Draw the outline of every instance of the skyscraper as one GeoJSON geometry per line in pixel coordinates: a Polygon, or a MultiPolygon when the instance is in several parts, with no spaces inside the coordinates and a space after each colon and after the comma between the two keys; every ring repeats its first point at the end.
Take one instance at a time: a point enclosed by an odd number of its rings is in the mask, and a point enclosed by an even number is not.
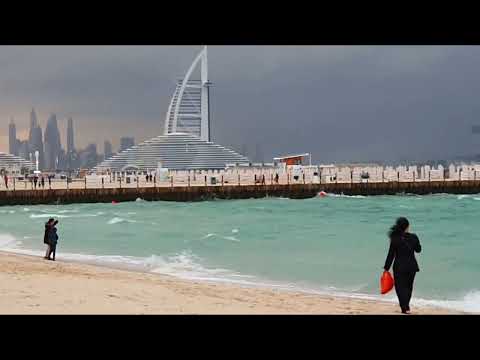
{"type": "Polygon", "coordinates": [[[135,145],[135,142],[133,137],[122,137],[120,140],[120,148],[119,152],[120,152],[129,148],[135,145]]]}
{"type": "Polygon", "coordinates": [[[89,144],[86,148],[79,153],[80,165],[83,168],[93,168],[98,162],[97,148],[96,144],[89,144]]]}
{"type": "Polygon", "coordinates": [[[18,151],[19,157],[20,157],[26,160],[29,160],[29,154],[30,150],[29,149],[29,145],[27,140],[23,141],[19,141],[18,146],[18,151]]]}
{"type": "Polygon", "coordinates": [[[188,70],[184,78],[178,81],[175,93],[169,105],[165,121],[165,125],[164,134],[179,133],[188,133],[196,136],[205,141],[211,141],[210,130],[210,113],[209,90],[211,84],[208,78],[208,70],[207,47],[205,47],[197,56],[188,70]],[[199,72],[200,79],[194,79],[195,75],[195,71],[199,72]]]}
{"type": "Polygon", "coordinates": [[[34,154],[37,150],[39,153],[39,165],[40,169],[43,169],[45,165],[44,152],[44,147],[42,137],[42,130],[38,122],[36,114],[33,107],[30,116],[30,127],[28,143],[28,148],[29,146],[28,152],[34,154]]]}
{"type": "Polygon", "coordinates": [[[258,142],[255,147],[255,159],[254,161],[259,163],[263,163],[264,159],[263,152],[260,144],[258,142]]]}
{"type": "Polygon", "coordinates": [[[78,163],[77,158],[78,158],[77,153],[75,147],[74,136],[73,119],[69,117],[67,125],[67,149],[65,157],[65,162],[66,160],[65,166],[67,170],[71,170],[77,167],[78,163]]]}
{"type": "Polygon", "coordinates": [[[9,126],[9,153],[13,155],[18,155],[18,141],[16,137],[16,126],[13,119],[12,117],[9,126]]]}
{"type": "Polygon", "coordinates": [[[34,134],[34,129],[38,127],[38,123],[36,115],[34,108],[33,107],[30,116],[30,123],[29,138],[28,140],[29,144],[33,144],[34,134]]]}
{"type": "Polygon", "coordinates": [[[73,119],[71,118],[68,119],[67,132],[67,154],[71,153],[75,150],[74,145],[74,138],[73,119]]]}
{"type": "Polygon", "coordinates": [[[44,135],[45,147],[45,167],[49,170],[56,170],[57,168],[58,158],[60,154],[61,149],[60,136],[56,116],[55,114],[52,114],[48,120],[44,135]]]}
{"type": "Polygon", "coordinates": [[[112,145],[110,141],[105,141],[104,144],[104,159],[109,159],[113,154],[112,145]]]}

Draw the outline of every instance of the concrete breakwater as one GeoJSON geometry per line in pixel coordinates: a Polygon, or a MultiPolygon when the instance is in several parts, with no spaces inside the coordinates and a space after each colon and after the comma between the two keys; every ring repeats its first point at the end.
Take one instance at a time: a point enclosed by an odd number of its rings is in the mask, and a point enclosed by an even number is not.
{"type": "Polygon", "coordinates": [[[358,183],[301,184],[246,185],[212,186],[196,186],[141,188],[69,189],[35,190],[14,190],[0,192],[0,205],[60,204],[134,201],[138,198],[149,201],[197,201],[219,199],[239,199],[273,197],[281,197],[295,199],[302,199],[315,197],[321,191],[334,194],[355,195],[392,195],[405,193],[422,195],[436,193],[471,194],[480,193],[480,180],[478,181],[446,181],[412,182],[358,183]]]}

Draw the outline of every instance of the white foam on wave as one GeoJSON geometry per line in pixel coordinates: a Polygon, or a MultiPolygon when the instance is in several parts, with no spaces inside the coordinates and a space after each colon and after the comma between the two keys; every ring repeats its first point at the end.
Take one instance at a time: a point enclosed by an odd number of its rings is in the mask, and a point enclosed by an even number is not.
{"type": "Polygon", "coordinates": [[[233,236],[224,236],[226,237],[222,237],[226,240],[237,242],[239,242],[241,241],[233,236]]]}
{"type": "Polygon", "coordinates": [[[239,229],[232,229],[232,233],[238,233],[239,231],[239,229]]]}
{"type": "Polygon", "coordinates": [[[63,210],[57,211],[60,213],[58,214],[71,213],[78,213],[79,211],[75,209],[71,210],[66,209],[68,210],[63,210]]]}
{"type": "Polygon", "coordinates": [[[109,225],[111,225],[123,223],[137,223],[137,221],[135,220],[130,220],[119,217],[115,217],[113,218],[106,223],[109,225]]]}
{"type": "Polygon", "coordinates": [[[55,214],[32,214],[31,213],[30,218],[34,219],[37,218],[66,218],[71,217],[67,215],[55,214]]]}
{"type": "Polygon", "coordinates": [[[454,310],[480,314],[480,290],[473,290],[468,293],[462,298],[457,300],[437,300],[417,299],[413,299],[411,303],[423,306],[431,306],[449,309],[454,310]]]}
{"type": "Polygon", "coordinates": [[[72,215],[52,214],[32,214],[31,213],[30,218],[34,219],[37,218],[77,218],[92,217],[96,217],[99,215],[97,214],[84,214],[72,215]]]}
{"type": "Polygon", "coordinates": [[[9,234],[0,234],[0,249],[7,249],[14,248],[20,243],[13,235],[9,234]]]}
{"type": "Polygon", "coordinates": [[[349,198],[353,198],[362,199],[367,198],[367,196],[359,195],[354,195],[336,194],[332,194],[328,193],[327,196],[330,197],[336,197],[349,198]]]}
{"type": "Polygon", "coordinates": [[[117,217],[115,217],[113,218],[106,223],[110,225],[121,223],[126,221],[127,220],[117,217]]]}
{"type": "Polygon", "coordinates": [[[221,239],[230,241],[235,242],[240,242],[240,240],[233,236],[220,236],[217,234],[213,233],[209,233],[203,237],[202,236],[202,240],[205,240],[210,238],[221,239]]]}

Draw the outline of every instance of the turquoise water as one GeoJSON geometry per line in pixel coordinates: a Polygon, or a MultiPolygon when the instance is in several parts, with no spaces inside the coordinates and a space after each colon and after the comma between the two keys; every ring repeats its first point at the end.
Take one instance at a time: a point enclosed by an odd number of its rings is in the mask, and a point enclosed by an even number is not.
{"type": "Polygon", "coordinates": [[[397,216],[407,216],[411,222],[411,231],[417,233],[423,246],[423,252],[417,256],[421,270],[417,277],[414,296],[416,303],[433,304],[470,311],[480,311],[480,287],[477,280],[480,274],[480,235],[479,231],[480,195],[443,195],[411,196],[352,197],[334,196],[304,200],[277,199],[278,198],[187,203],[137,201],[130,203],[0,207],[0,249],[39,255],[43,252],[43,224],[50,217],[60,218],[58,258],[127,267],[200,280],[225,281],[252,286],[256,285],[369,298],[378,298],[395,301],[394,293],[381,298],[378,294],[379,281],[388,246],[386,232],[397,216]]]}

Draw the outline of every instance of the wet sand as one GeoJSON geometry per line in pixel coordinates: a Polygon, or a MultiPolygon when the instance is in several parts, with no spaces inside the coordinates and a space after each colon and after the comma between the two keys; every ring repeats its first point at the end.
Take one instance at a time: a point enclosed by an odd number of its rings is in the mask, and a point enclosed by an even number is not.
{"type": "MultiPolygon", "coordinates": [[[[400,314],[398,305],[375,301],[315,295],[285,291],[248,288],[230,285],[199,282],[183,280],[168,276],[114,269],[86,264],[63,262],[60,255],[55,263],[36,257],[0,252],[0,314],[400,314]]],[[[430,307],[412,307],[412,314],[456,314],[461,313],[448,310],[430,307]]]]}

